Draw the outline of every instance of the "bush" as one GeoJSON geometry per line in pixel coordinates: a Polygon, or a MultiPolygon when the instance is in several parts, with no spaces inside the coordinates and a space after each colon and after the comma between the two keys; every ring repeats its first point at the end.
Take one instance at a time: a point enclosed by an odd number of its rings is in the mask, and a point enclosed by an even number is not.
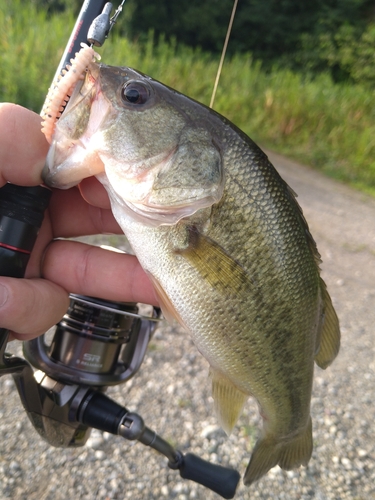
{"type": "Polygon", "coordinates": [[[351,25],[344,25],[335,33],[325,33],[320,35],[317,40],[313,37],[306,35],[302,37],[302,49],[299,53],[297,59],[301,66],[307,67],[313,75],[325,69],[329,69],[334,80],[338,82],[345,81],[361,84],[374,88],[375,86],[375,24],[369,24],[363,33],[351,25]]]}

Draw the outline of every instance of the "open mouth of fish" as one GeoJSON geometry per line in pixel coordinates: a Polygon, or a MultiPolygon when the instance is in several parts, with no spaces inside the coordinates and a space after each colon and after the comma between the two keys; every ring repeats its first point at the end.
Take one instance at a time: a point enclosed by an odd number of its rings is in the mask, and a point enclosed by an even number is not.
{"type": "MultiPolygon", "coordinates": [[[[100,68],[98,64],[90,62],[84,80],[78,74],[74,74],[71,83],[74,89],[70,98],[60,95],[61,103],[56,102],[53,107],[64,106],[65,99],[69,99],[64,112],[61,117],[57,117],[55,123],[44,125],[45,128],[53,127],[53,132],[49,138],[51,145],[47,157],[43,173],[50,186],[66,189],[78,184],[82,179],[104,172],[104,164],[96,151],[101,140],[100,127],[102,121],[111,109],[111,103],[105,98],[100,89],[100,81],[99,76],[100,68]],[[95,143],[95,148],[91,146],[95,143]]],[[[54,116],[48,119],[53,120],[54,116]]]]}

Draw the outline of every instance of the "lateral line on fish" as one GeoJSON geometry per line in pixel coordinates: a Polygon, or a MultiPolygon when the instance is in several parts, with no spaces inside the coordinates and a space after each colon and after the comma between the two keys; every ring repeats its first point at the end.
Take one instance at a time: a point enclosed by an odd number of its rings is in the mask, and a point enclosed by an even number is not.
{"type": "MultiPolygon", "coordinates": [[[[297,200],[297,195],[289,186],[275,168],[274,172],[276,176],[275,179],[279,182],[279,187],[283,186],[284,197],[289,200],[297,209],[297,217],[301,226],[304,230],[304,237],[309,248],[313,255],[319,271],[320,269],[321,257],[318,251],[316,243],[310,231],[308,224],[301,207],[297,200]]],[[[279,257],[279,262],[285,271],[287,267],[285,259],[280,252],[279,257]]],[[[231,176],[231,181],[235,183],[239,190],[243,190],[243,185],[238,180],[231,176]]],[[[262,210],[262,204],[254,197],[251,202],[260,210],[262,210]]],[[[258,146],[256,146],[259,152],[269,164],[272,165],[267,156],[258,146]]],[[[287,279],[287,283],[293,287],[290,277],[285,273],[287,279]]],[[[279,243],[283,242],[284,238],[280,238],[280,231],[278,234],[278,239],[279,243]]]]}

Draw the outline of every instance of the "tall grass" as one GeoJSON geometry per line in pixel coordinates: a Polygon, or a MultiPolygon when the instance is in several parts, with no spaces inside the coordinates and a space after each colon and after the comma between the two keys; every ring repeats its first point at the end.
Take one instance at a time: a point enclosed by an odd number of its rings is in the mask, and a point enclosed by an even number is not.
{"type": "MultiPolygon", "coordinates": [[[[301,160],[314,166],[329,174],[375,194],[375,120],[374,97],[371,91],[360,86],[334,85],[327,75],[309,79],[286,70],[276,69],[269,73],[263,71],[260,63],[252,60],[251,56],[238,55],[225,62],[214,108],[234,122],[254,139],[263,145],[301,160]]],[[[0,100],[17,102],[39,112],[50,82],[74,23],[72,16],[68,13],[47,18],[45,14],[36,10],[31,2],[0,0],[0,100]]],[[[142,45],[116,36],[115,31],[101,50],[103,63],[115,65],[131,66],[204,103],[209,103],[218,62],[209,55],[201,52],[167,43],[162,39],[155,44],[151,34],[146,44],[142,45]]]]}
{"type": "Polygon", "coordinates": [[[45,96],[65,47],[74,23],[72,15],[68,13],[48,18],[44,11],[38,11],[32,1],[12,0],[0,0],[0,100],[16,102],[37,111],[41,109],[45,96]]]}

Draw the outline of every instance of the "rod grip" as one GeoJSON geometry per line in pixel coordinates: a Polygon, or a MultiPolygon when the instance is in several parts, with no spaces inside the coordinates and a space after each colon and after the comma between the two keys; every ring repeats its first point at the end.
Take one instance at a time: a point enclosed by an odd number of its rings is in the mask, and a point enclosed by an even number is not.
{"type": "Polygon", "coordinates": [[[184,455],[182,463],[179,468],[181,477],[184,479],[192,480],[210,489],[226,499],[233,499],[240,478],[240,474],[236,470],[223,467],[219,465],[210,463],[193,454],[187,453],[189,454],[184,455]]]}

